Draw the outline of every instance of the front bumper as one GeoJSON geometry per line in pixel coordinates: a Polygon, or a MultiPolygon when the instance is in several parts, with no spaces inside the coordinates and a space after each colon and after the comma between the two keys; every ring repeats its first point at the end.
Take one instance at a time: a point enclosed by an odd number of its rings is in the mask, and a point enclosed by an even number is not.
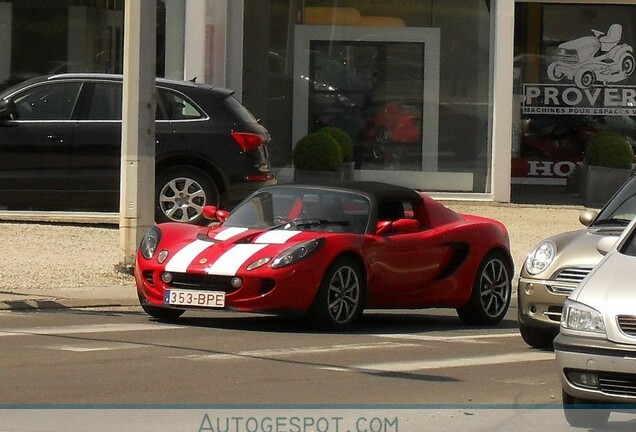
{"type": "MultiPolygon", "coordinates": [[[[256,271],[245,274],[236,274],[243,279],[243,285],[237,289],[232,288],[229,283],[230,277],[222,277],[210,275],[194,275],[187,273],[173,273],[174,279],[172,283],[165,283],[161,277],[164,269],[160,266],[148,263],[144,266],[136,266],[134,273],[137,290],[141,298],[145,299],[152,306],[182,309],[189,307],[164,305],[164,294],[167,289],[176,288],[211,291],[225,291],[225,309],[252,312],[302,312],[309,309],[320,285],[322,275],[318,269],[310,270],[306,267],[290,266],[276,271],[276,278],[272,278],[270,274],[264,275],[256,271]]],[[[196,306],[189,309],[201,309],[196,306]]],[[[215,308],[206,308],[207,311],[215,308]]]]}
{"type": "MultiPolygon", "coordinates": [[[[520,324],[530,327],[538,328],[554,332],[558,332],[563,305],[569,293],[558,293],[550,288],[554,285],[553,281],[520,277],[518,284],[518,293],[517,297],[518,305],[518,319],[520,324]]],[[[559,283],[560,287],[574,289],[575,285],[567,286],[563,283],[559,283]]]]}
{"type": "Polygon", "coordinates": [[[560,333],[554,341],[555,354],[561,382],[565,392],[575,397],[598,402],[618,404],[631,404],[636,403],[636,345],[617,344],[604,339],[599,339],[565,335],[560,333]],[[582,385],[575,376],[582,373],[596,376],[598,384],[582,385]]]}

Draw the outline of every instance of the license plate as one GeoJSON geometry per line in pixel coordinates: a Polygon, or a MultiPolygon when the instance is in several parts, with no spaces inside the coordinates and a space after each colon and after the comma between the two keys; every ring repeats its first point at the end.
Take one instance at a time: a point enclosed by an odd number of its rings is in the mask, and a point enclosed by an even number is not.
{"type": "Polygon", "coordinates": [[[223,308],[225,305],[225,292],[191,290],[176,289],[172,289],[164,291],[164,304],[187,306],[218,308],[223,308]]]}

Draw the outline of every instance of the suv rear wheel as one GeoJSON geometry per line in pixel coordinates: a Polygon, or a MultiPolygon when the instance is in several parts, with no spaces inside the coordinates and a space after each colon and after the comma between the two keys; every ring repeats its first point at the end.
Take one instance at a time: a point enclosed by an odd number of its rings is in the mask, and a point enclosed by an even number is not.
{"type": "Polygon", "coordinates": [[[197,224],[203,222],[203,207],[207,205],[219,206],[220,198],[219,189],[211,177],[198,168],[186,166],[176,166],[164,170],[157,176],[156,191],[156,222],[181,222],[197,224]]]}

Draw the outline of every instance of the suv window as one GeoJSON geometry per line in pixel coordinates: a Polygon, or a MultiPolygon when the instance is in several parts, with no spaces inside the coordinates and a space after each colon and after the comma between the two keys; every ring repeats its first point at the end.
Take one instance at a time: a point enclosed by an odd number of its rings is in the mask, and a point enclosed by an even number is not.
{"type": "Polygon", "coordinates": [[[164,89],[159,90],[166,114],[168,120],[187,120],[203,118],[204,116],[193,104],[180,94],[164,89]]]}
{"type": "Polygon", "coordinates": [[[18,113],[18,120],[70,120],[78,97],[81,83],[77,82],[69,82],[67,83],[59,83],[47,84],[28,89],[25,93],[20,94],[14,99],[18,113]]]}
{"type": "Polygon", "coordinates": [[[232,96],[230,96],[226,98],[225,97],[224,101],[226,105],[235,116],[240,120],[247,123],[258,123],[255,117],[237,100],[232,96]]]}
{"type": "Polygon", "coordinates": [[[88,111],[88,120],[121,120],[122,116],[122,88],[120,84],[114,83],[96,83],[93,92],[88,111]]]}

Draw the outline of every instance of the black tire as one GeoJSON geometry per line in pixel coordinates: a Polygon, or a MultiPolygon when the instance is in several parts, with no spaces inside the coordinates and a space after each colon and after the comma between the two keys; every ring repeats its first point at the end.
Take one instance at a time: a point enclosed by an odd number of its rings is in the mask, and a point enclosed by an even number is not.
{"type": "Polygon", "coordinates": [[[577,398],[568,394],[562,388],[562,393],[563,409],[565,417],[568,423],[571,426],[579,428],[598,428],[606,425],[610,415],[610,410],[605,408],[596,408],[593,406],[596,402],[578,398],[577,398]],[[588,407],[577,407],[577,405],[591,405],[588,407]]]}
{"type": "Polygon", "coordinates": [[[196,224],[201,224],[205,222],[203,215],[203,207],[207,205],[219,206],[220,194],[219,189],[211,177],[198,168],[186,166],[176,166],[163,170],[157,177],[155,200],[156,204],[156,212],[155,216],[158,223],[165,222],[182,222],[196,224]]]}
{"type": "Polygon", "coordinates": [[[512,291],[512,265],[509,258],[499,251],[492,251],[484,258],[476,273],[469,302],[465,307],[457,309],[457,313],[462,321],[471,325],[494,325],[501,322],[508,310],[512,291]]]}
{"type": "Polygon", "coordinates": [[[552,332],[542,330],[535,327],[527,326],[519,324],[519,328],[522,339],[531,347],[543,350],[553,350],[553,341],[556,335],[552,332]]]}
{"type": "Polygon", "coordinates": [[[320,327],[331,330],[343,330],[350,327],[359,317],[363,313],[366,288],[366,281],[364,275],[359,266],[352,258],[343,257],[336,260],[329,268],[324,275],[319,289],[309,314],[311,319],[320,327]]]}
{"type": "Polygon", "coordinates": [[[185,310],[176,309],[172,309],[154,306],[149,304],[147,300],[138,292],[138,298],[141,306],[145,313],[152,317],[161,321],[173,321],[177,319],[184,314],[185,310]]]}

